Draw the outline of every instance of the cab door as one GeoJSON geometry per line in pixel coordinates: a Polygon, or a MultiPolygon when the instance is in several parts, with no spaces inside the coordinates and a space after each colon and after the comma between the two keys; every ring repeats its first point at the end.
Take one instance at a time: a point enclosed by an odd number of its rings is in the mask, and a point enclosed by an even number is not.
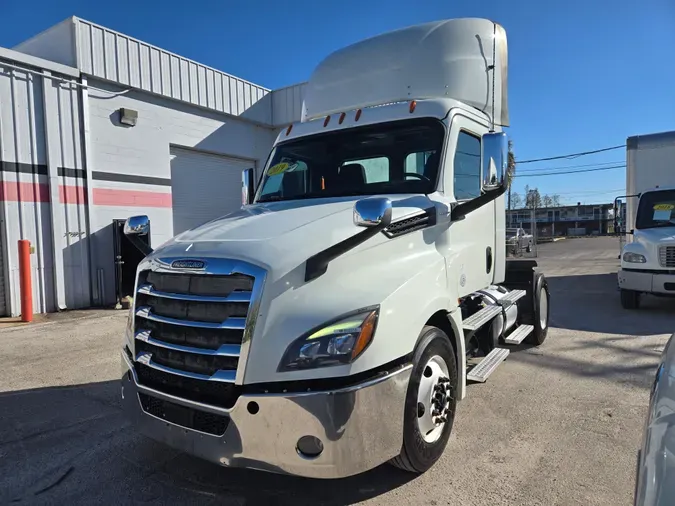
{"type": "MultiPolygon", "coordinates": [[[[496,221],[496,201],[492,200],[465,215],[461,219],[451,222],[448,231],[448,283],[456,283],[456,289],[459,297],[489,286],[493,281],[496,255],[495,233],[496,221]]],[[[483,194],[482,184],[481,135],[487,131],[487,127],[465,116],[458,114],[453,117],[450,130],[446,155],[444,189],[446,196],[455,198],[454,206],[473,200],[483,194]]]]}

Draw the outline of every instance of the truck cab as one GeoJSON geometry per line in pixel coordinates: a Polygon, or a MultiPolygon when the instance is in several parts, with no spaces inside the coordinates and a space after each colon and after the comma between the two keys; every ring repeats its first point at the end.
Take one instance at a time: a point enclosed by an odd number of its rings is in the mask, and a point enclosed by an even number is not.
{"type": "MultiPolygon", "coordinates": [[[[510,347],[525,341],[539,346],[547,336],[549,295],[546,280],[532,261],[506,262],[504,197],[508,139],[499,126],[508,125],[506,36],[502,26],[484,19],[455,19],[417,25],[371,38],[331,54],[317,67],[306,87],[302,120],[281,130],[256,185],[251,170],[242,175],[242,209],[177,236],[148,255],[138,267],[136,291],[122,350],[122,402],[137,431],[215,463],[318,478],[339,478],[362,472],[387,461],[414,474],[424,472],[440,458],[450,437],[457,403],[465,397],[467,383],[484,381],[510,354],[510,347]]],[[[147,233],[147,217],[130,217],[125,231],[132,240],[147,233]]]]}
{"type": "Polygon", "coordinates": [[[641,295],[650,294],[661,296],[675,296],[675,186],[665,188],[651,188],[641,193],[638,200],[635,221],[635,228],[629,232],[633,239],[624,246],[621,257],[621,266],[618,275],[622,306],[627,309],[636,309],[640,307],[641,295]]]}

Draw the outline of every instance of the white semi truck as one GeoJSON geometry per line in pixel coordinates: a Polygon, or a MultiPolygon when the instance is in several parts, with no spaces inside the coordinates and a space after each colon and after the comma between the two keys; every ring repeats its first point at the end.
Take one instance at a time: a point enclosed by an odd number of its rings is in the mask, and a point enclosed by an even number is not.
{"type": "Polygon", "coordinates": [[[626,242],[621,254],[621,267],[618,273],[618,279],[622,307],[628,309],[639,309],[642,295],[675,296],[675,164],[675,131],[627,138],[626,197],[626,213],[625,222],[626,242]]]}
{"type": "MultiPolygon", "coordinates": [[[[244,171],[242,192],[245,203],[240,210],[179,235],[146,256],[138,268],[136,294],[128,322],[122,354],[122,403],[139,431],[176,448],[220,464],[319,478],[339,478],[362,472],[388,461],[415,474],[426,471],[442,455],[452,429],[457,402],[464,398],[468,381],[483,382],[509,354],[509,347],[525,341],[538,346],[547,337],[549,294],[546,280],[532,260],[506,261],[505,240],[504,171],[507,159],[507,139],[499,127],[508,125],[506,36],[502,27],[485,19],[455,19],[419,25],[374,37],[333,53],[318,65],[306,87],[302,120],[281,131],[254,190],[251,171],[244,171]]],[[[148,218],[140,215],[128,219],[125,233],[142,247],[137,236],[148,233],[148,218]]]]}

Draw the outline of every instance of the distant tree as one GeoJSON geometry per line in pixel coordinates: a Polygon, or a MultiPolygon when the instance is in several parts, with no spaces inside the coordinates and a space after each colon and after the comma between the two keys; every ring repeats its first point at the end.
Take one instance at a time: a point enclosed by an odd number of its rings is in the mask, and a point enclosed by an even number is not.
{"type": "Polygon", "coordinates": [[[542,207],[542,199],[538,189],[537,188],[531,189],[527,185],[525,188],[525,206],[530,209],[542,207]]]}
{"type": "Polygon", "coordinates": [[[515,192],[514,191],[511,195],[511,203],[512,209],[518,209],[522,207],[522,199],[519,193],[515,192]]]}
{"type": "Polygon", "coordinates": [[[552,202],[552,206],[555,207],[557,207],[561,205],[560,201],[560,197],[558,194],[555,194],[551,195],[552,202]]]}
{"type": "Polygon", "coordinates": [[[542,201],[543,207],[551,207],[553,204],[552,197],[546,194],[542,197],[542,201]]]}

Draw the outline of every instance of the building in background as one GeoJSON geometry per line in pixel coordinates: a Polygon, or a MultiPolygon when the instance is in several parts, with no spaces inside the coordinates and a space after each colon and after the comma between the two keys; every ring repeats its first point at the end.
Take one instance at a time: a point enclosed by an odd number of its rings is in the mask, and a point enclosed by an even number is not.
{"type": "Polygon", "coordinates": [[[599,235],[613,232],[614,212],[614,203],[607,204],[592,204],[539,208],[535,210],[529,209],[518,209],[507,211],[507,227],[514,227],[520,226],[530,233],[534,231],[533,222],[536,222],[536,230],[539,237],[571,236],[588,235],[599,235]]]}
{"type": "Polygon", "coordinates": [[[139,256],[121,233],[121,224],[130,215],[147,214],[151,222],[150,244],[156,247],[180,232],[241,207],[241,170],[250,167],[260,170],[281,127],[300,119],[303,84],[273,91],[73,16],[12,49],[0,48],[0,315],[17,315],[20,311],[17,240],[29,239],[34,247],[32,258],[33,297],[35,313],[112,304],[130,290],[139,256]]]}

